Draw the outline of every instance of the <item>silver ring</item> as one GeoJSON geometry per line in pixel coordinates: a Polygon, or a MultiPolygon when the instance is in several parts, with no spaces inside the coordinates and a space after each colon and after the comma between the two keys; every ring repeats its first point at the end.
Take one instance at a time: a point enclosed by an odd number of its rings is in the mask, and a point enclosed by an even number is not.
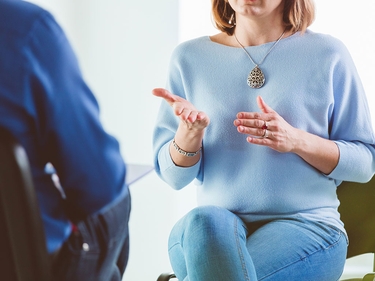
{"type": "Polygon", "coordinates": [[[267,138],[268,136],[268,131],[266,128],[264,131],[264,135],[263,133],[262,138],[267,138]]]}

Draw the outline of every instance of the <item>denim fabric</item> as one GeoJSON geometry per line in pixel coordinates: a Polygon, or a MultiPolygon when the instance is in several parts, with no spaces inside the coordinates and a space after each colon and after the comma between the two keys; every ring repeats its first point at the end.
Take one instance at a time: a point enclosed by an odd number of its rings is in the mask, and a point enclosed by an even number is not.
{"type": "Polygon", "coordinates": [[[283,219],[259,223],[245,223],[236,215],[225,209],[212,206],[202,206],[194,209],[175,224],[169,239],[169,253],[172,267],[179,280],[184,281],[243,281],[253,281],[257,280],[268,281],[338,281],[344,268],[348,243],[345,235],[339,230],[320,222],[308,221],[297,216],[289,219],[283,219]]]}
{"type": "Polygon", "coordinates": [[[53,263],[54,280],[63,281],[81,281],[85,280],[96,281],[121,281],[127,264],[129,252],[129,238],[128,223],[130,211],[130,195],[127,195],[121,200],[101,213],[92,216],[76,224],[72,234],[62,247],[53,263]]]}

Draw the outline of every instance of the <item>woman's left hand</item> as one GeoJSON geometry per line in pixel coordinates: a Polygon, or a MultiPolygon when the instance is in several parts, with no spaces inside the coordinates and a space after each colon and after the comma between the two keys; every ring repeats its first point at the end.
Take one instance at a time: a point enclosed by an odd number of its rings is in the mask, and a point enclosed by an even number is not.
{"type": "Polygon", "coordinates": [[[298,141],[298,130],[285,121],[282,117],[269,106],[264,101],[259,95],[257,101],[258,106],[261,110],[261,112],[239,112],[234,123],[239,133],[250,135],[246,138],[249,143],[266,146],[280,152],[292,152],[298,141]]]}

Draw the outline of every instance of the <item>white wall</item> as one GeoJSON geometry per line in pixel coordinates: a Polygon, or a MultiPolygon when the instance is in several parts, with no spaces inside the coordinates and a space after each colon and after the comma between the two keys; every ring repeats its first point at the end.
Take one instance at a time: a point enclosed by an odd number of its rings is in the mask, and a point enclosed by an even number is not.
{"type": "MultiPolygon", "coordinates": [[[[31,0],[47,8],[54,14],[65,30],[73,45],[79,58],[85,78],[97,97],[101,107],[103,121],[107,129],[119,139],[126,162],[150,164],[152,160],[152,151],[151,138],[159,101],[151,95],[152,88],[164,86],[169,58],[172,50],[177,43],[194,37],[216,33],[211,21],[209,0],[161,0],[155,1],[105,0],[31,0]]],[[[173,191],[153,173],[131,186],[133,205],[130,225],[131,231],[131,255],[124,279],[129,281],[148,280],[155,280],[160,272],[170,270],[167,252],[167,240],[170,229],[178,218],[195,205],[194,187],[190,186],[179,192],[173,191]]],[[[371,108],[375,110],[375,81],[374,77],[375,51],[374,16],[375,2],[366,0],[353,1],[345,0],[316,0],[318,12],[316,22],[312,27],[313,30],[331,34],[341,39],[348,47],[356,63],[369,99],[371,108]]],[[[356,270],[360,264],[371,268],[371,262],[368,257],[349,264],[348,271],[356,270]]]]}
{"type": "Polygon", "coordinates": [[[366,91],[372,113],[373,126],[375,126],[375,83],[373,66],[375,65],[375,32],[374,28],[375,24],[375,19],[374,15],[375,7],[375,1],[361,0],[355,2],[347,0],[315,0],[317,7],[317,18],[311,29],[319,32],[328,33],[342,40],[348,48],[354,60],[366,91]]]}

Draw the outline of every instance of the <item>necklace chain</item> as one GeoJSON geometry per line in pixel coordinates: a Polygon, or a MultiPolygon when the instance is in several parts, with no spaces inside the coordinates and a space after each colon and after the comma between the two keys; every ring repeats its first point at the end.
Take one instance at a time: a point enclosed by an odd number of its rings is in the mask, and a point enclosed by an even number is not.
{"type": "Polygon", "coordinates": [[[271,47],[260,62],[258,64],[254,61],[249,53],[245,48],[239,41],[235,33],[234,32],[234,36],[237,42],[241,47],[245,53],[249,58],[251,61],[255,66],[251,71],[248,76],[247,79],[247,84],[252,88],[260,88],[264,85],[265,81],[265,76],[263,72],[259,67],[263,62],[276,45],[283,37],[286,31],[286,29],[285,28],[283,32],[280,36],[276,41],[271,47]]]}
{"type": "Polygon", "coordinates": [[[286,31],[286,29],[285,28],[283,32],[277,40],[271,47],[263,58],[259,63],[257,63],[253,60],[251,56],[244,46],[239,41],[235,33],[234,32],[234,36],[237,42],[241,47],[252,62],[255,66],[257,66],[261,65],[266,58],[279,41],[282,39],[286,31]]]}

